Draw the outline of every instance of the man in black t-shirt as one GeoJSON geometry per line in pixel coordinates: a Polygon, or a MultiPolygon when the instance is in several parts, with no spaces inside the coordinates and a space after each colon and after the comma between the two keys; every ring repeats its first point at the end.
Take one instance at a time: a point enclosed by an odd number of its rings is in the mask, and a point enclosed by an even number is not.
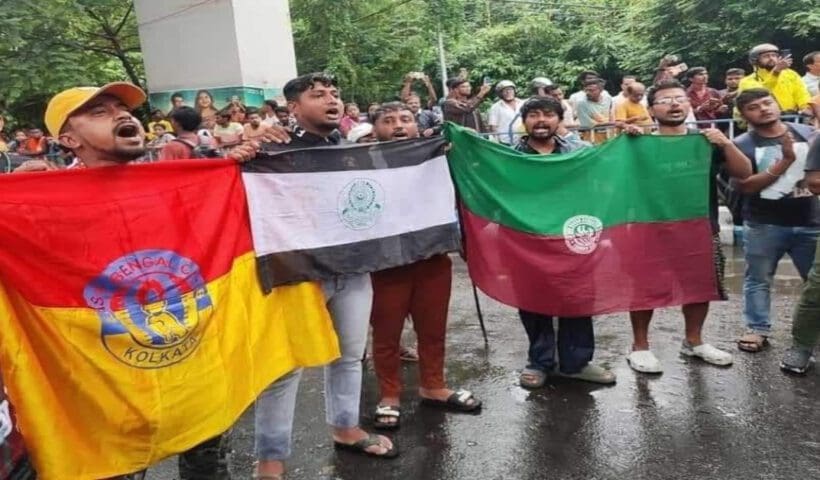
{"type": "MultiPolygon", "coordinates": [[[[805,373],[810,367],[814,349],[820,339],[820,263],[820,242],[817,242],[814,264],[809,274],[794,315],[792,333],[793,345],[785,354],[780,366],[784,371],[801,374],[805,373]]],[[[820,195],[820,140],[815,139],[811,146],[806,159],[806,187],[815,195],[820,195]]]]}
{"type": "Polygon", "coordinates": [[[748,352],[757,352],[766,347],[771,329],[771,287],[779,260],[788,253],[801,277],[805,280],[814,260],[815,245],[820,231],[820,201],[807,187],[805,178],[806,158],[809,147],[808,141],[815,135],[815,129],[809,126],[782,122],[780,107],[767,89],[751,89],[738,94],[736,102],[738,110],[751,127],[751,131],[736,138],[734,142],[752,162],[755,174],[737,183],[739,190],[745,195],[743,213],[746,269],[744,277],[744,316],[746,332],[738,341],[738,348],[748,352]]]}
{"type": "MultiPolygon", "coordinates": [[[[395,458],[399,451],[388,437],[368,433],[359,426],[362,374],[362,359],[366,344],[373,297],[370,273],[337,277],[320,282],[339,342],[341,356],[325,367],[325,416],[335,448],[347,450],[377,458],[395,458]]],[[[334,146],[340,143],[339,127],[343,104],[334,78],[324,73],[310,73],[286,82],[283,90],[289,109],[297,120],[288,145],[265,143],[260,146],[262,152],[279,152],[292,150],[334,146]]],[[[296,369],[277,380],[258,396],[255,409],[256,465],[255,478],[281,478],[285,471],[284,462],[292,453],[292,431],[301,369],[296,369]]]]}

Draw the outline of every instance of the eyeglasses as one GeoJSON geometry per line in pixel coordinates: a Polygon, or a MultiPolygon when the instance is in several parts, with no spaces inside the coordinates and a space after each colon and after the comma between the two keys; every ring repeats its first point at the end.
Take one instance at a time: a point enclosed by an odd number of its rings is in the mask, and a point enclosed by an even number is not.
{"type": "Polygon", "coordinates": [[[667,97],[655,99],[653,103],[655,105],[670,105],[674,103],[678,104],[682,104],[689,103],[688,97],[684,96],[678,96],[674,97],[667,97]]]}

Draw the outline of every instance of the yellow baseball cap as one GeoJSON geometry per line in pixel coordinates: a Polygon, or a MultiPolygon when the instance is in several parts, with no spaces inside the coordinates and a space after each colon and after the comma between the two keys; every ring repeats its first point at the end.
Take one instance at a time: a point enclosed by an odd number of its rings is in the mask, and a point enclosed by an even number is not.
{"type": "Polygon", "coordinates": [[[45,113],[45,124],[52,136],[58,136],[68,118],[77,110],[93,99],[104,94],[111,95],[123,101],[129,109],[133,109],[144,103],[146,99],[146,94],[142,89],[130,83],[124,82],[113,82],[100,87],[76,87],[60,92],[50,100],[45,113]]]}

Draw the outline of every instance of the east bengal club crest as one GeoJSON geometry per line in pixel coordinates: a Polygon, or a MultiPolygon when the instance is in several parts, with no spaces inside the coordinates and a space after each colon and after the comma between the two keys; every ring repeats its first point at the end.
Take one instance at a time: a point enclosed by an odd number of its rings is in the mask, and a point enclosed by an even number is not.
{"type": "Polygon", "coordinates": [[[384,208],[384,191],[379,183],[371,179],[358,178],[353,180],[346,185],[339,194],[338,210],[342,223],[353,230],[362,230],[367,229],[375,225],[384,208]]]}
{"type": "Polygon", "coordinates": [[[563,229],[563,233],[566,245],[573,252],[579,254],[591,254],[596,250],[600,239],[603,228],[603,224],[599,218],[588,215],[579,215],[569,218],[564,224],[563,229]]]}
{"type": "Polygon", "coordinates": [[[137,368],[148,369],[160,368],[179,363],[192,354],[199,344],[203,327],[213,312],[213,305],[198,265],[190,259],[167,250],[141,250],[122,257],[110,263],[104,271],[85,287],[84,296],[88,305],[96,310],[102,322],[101,339],[107,350],[120,361],[137,368]]]}

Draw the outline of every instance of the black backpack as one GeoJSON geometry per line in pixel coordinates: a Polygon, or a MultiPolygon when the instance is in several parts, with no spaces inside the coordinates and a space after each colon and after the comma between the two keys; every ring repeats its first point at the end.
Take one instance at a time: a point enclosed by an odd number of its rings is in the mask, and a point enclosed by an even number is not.
{"type": "Polygon", "coordinates": [[[202,145],[201,143],[195,144],[186,140],[177,138],[171,141],[179,142],[191,148],[191,158],[197,159],[208,158],[219,158],[223,156],[220,151],[212,146],[206,145],[202,145]]]}

